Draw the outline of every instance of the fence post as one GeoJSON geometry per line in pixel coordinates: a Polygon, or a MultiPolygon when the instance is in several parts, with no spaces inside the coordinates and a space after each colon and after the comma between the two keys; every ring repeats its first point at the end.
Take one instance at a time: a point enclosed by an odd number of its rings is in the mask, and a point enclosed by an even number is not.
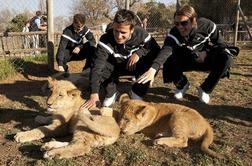
{"type": "Polygon", "coordinates": [[[125,9],[128,10],[130,9],[130,0],[125,0],[125,9]]]}
{"type": "Polygon", "coordinates": [[[48,20],[47,20],[48,25],[47,30],[47,45],[48,61],[48,68],[50,71],[54,71],[54,32],[53,15],[53,0],[47,0],[47,14],[48,20]]]}
{"type": "Polygon", "coordinates": [[[234,38],[234,43],[233,43],[235,47],[237,44],[237,36],[238,32],[239,20],[239,12],[240,0],[238,0],[237,5],[236,21],[235,25],[234,38]]]}

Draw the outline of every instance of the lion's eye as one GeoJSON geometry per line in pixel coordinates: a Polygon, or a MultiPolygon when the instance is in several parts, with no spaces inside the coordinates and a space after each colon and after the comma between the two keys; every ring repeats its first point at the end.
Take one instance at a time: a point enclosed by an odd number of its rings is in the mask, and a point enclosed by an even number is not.
{"type": "Polygon", "coordinates": [[[129,122],[130,120],[127,118],[124,119],[125,122],[129,122]]]}

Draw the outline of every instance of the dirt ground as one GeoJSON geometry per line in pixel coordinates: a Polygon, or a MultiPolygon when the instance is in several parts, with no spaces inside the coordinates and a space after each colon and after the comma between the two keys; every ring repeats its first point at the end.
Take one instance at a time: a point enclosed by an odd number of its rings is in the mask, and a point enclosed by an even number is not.
{"type": "MultiPolygon", "coordinates": [[[[162,84],[162,72],[159,72],[154,84],[144,99],[148,101],[159,102],[171,102],[186,105],[196,109],[207,119],[214,128],[215,136],[214,142],[211,146],[212,149],[220,153],[225,154],[226,158],[221,160],[209,157],[201,152],[199,148],[200,144],[193,142],[189,142],[189,147],[181,149],[162,147],[163,146],[154,147],[148,144],[148,138],[140,134],[136,134],[132,136],[123,136],[113,145],[95,149],[89,154],[74,159],[62,160],[57,159],[53,160],[45,160],[42,158],[43,154],[40,150],[40,146],[49,139],[22,144],[16,143],[13,139],[14,134],[21,130],[26,130],[37,127],[33,120],[36,115],[43,115],[46,108],[46,96],[42,93],[40,88],[46,81],[48,76],[50,75],[45,64],[33,63],[27,63],[24,71],[5,80],[0,81],[0,165],[99,165],[139,165],[143,166],[152,165],[226,165],[251,165],[252,161],[252,67],[252,50],[242,50],[242,51],[232,68],[230,80],[226,78],[221,80],[214,91],[211,95],[211,102],[208,106],[199,102],[195,90],[202,80],[206,77],[206,73],[200,73],[192,72],[186,73],[192,86],[185,97],[184,101],[177,101],[173,99],[174,86],[170,84],[162,84]]],[[[82,69],[83,63],[79,62],[72,62],[70,66],[70,72],[77,72],[82,69]]],[[[129,88],[130,83],[126,85],[121,83],[120,86],[123,92],[129,88]]],[[[119,110],[117,102],[113,108],[119,110]]]]}

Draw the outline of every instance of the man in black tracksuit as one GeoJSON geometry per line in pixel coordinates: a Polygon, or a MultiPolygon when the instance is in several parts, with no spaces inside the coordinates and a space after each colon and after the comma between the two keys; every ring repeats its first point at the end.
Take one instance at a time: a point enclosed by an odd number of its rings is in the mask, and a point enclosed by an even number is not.
{"type": "Polygon", "coordinates": [[[211,21],[205,18],[196,19],[197,15],[195,11],[192,7],[187,5],[175,12],[174,19],[174,26],[166,38],[163,46],[158,56],[154,61],[151,68],[139,78],[138,83],[144,83],[153,79],[154,79],[154,75],[161,65],[163,65],[163,76],[164,82],[173,82],[177,89],[174,95],[178,100],[182,99],[186,91],[189,87],[189,83],[186,77],[183,73],[185,71],[210,71],[208,76],[198,89],[200,100],[205,103],[209,103],[210,98],[209,96],[220,79],[230,66],[231,60],[232,59],[226,49],[226,45],[221,37],[215,24],[211,21]]]}
{"type": "MultiPolygon", "coordinates": [[[[151,65],[160,50],[160,48],[155,39],[150,36],[144,29],[136,25],[136,21],[135,14],[131,11],[122,9],[116,13],[113,23],[112,28],[108,30],[105,34],[101,36],[99,43],[98,41],[97,49],[95,55],[95,60],[94,67],[91,72],[91,80],[90,84],[91,88],[91,93],[90,98],[84,105],[84,107],[89,108],[97,104],[100,100],[98,95],[101,84],[106,88],[106,95],[102,106],[109,106],[114,103],[117,95],[116,85],[116,81],[120,75],[132,75],[138,77],[150,68],[151,65]]],[[[135,83],[132,87],[131,94],[130,92],[131,98],[140,99],[146,93],[149,86],[150,82],[143,84],[135,83]]]]}
{"type": "Polygon", "coordinates": [[[73,18],[73,23],[69,26],[64,29],[60,41],[58,51],[56,57],[58,65],[58,70],[61,71],[67,71],[68,69],[67,62],[77,60],[82,60],[86,59],[86,63],[84,68],[82,69],[84,70],[89,68],[92,67],[93,63],[93,59],[95,48],[96,42],[92,32],[91,33],[90,29],[85,26],[85,16],[82,14],[75,14],[73,18]],[[83,44],[84,36],[88,42],[84,43],[83,44]]]}

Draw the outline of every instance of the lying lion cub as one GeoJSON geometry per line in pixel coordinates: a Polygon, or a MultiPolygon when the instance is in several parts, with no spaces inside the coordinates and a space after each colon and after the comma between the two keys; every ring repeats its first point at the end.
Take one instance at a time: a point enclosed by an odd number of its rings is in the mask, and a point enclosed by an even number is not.
{"type": "Polygon", "coordinates": [[[213,142],[213,130],[208,122],[195,110],[181,105],[168,103],[154,103],[146,102],[139,100],[131,100],[127,94],[123,94],[120,98],[121,110],[121,118],[119,122],[119,125],[123,133],[130,135],[140,131],[147,136],[154,139],[154,144],[165,145],[172,147],[188,147],[188,139],[197,140],[202,138],[201,150],[214,157],[221,158],[224,157],[209,149],[209,145],[213,142]]]}
{"type": "Polygon", "coordinates": [[[87,110],[80,110],[81,105],[85,102],[81,97],[81,93],[76,87],[73,83],[64,80],[58,81],[50,78],[48,82],[51,90],[51,94],[47,100],[48,109],[47,107],[48,112],[51,112],[52,116],[48,118],[51,123],[47,125],[39,127],[29,131],[20,132],[15,135],[15,140],[22,143],[41,139],[45,137],[51,137],[63,135],[67,135],[69,133],[73,133],[73,140],[70,142],[66,142],[52,141],[45,143],[42,147],[43,150],[45,150],[44,158],[51,158],[55,157],[64,158],[69,158],[83,155],[89,152],[92,147],[102,146],[107,145],[113,144],[118,138],[120,133],[120,129],[114,118],[110,116],[93,115],[87,110]]]}

